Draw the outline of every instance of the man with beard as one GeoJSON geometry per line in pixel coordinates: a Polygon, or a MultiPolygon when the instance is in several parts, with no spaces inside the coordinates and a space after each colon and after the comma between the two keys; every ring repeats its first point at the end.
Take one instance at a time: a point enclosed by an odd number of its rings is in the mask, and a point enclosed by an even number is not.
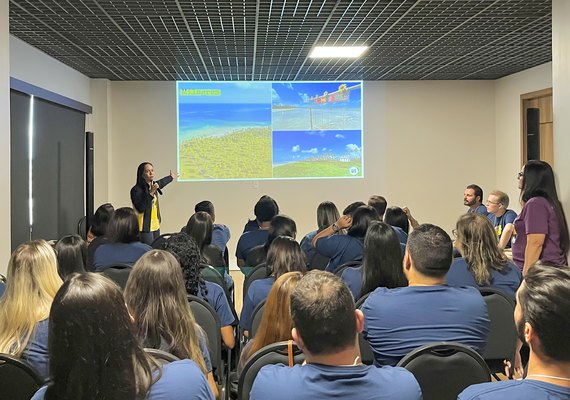
{"type": "Polygon", "coordinates": [[[514,313],[515,320],[520,339],[529,345],[530,353],[526,378],[522,380],[512,380],[474,385],[463,391],[459,396],[460,400],[528,399],[537,400],[555,400],[570,399],[570,270],[566,267],[538,264],[530,268],[517,293],[517,303],[514,313]]]}
{"type": "Polygon", "coordinates": [[[487,208],[482,204],[483,196],[483,191],[481,187],[475,184],[472,184],[467,186],[464,192],[464,205],[469,207],[467,212],[471,213],[475,212],[484,216],[487,216],[488,214],[487,208]]]}

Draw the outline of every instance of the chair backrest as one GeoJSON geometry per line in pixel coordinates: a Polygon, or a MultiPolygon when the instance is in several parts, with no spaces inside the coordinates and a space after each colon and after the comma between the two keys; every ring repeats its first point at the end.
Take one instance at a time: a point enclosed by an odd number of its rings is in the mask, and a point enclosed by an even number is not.
{"type": "Polygon", "coordinates": [[[162,350],[151,348],[144,348],[144,351],[150,355],[158,362],[162,365],[167,364],[174,361],[178,361],[180,359],[179,358],[170,353],[167,352],[162,350]]]}
{"type": "Polygon", "coordinates": [[[201,298],[196,296],[188,295],[188,299],[197,324],[203,329],[208,342],[207,344],[213,368],[219,372],[221,370],[222,362],[222,349],[221,326],[220,320],[214,308],[207,302],[201,298]]]}
{"type": "Polygon", "coordinates": [[[239,378],[238,387],[238,400],[248,400],[253,383],[259,371],[263,366],[268,365],[281,363],[289,366],[289,346],[291,342],[291,353],[293,364],[299,364],[303,363],[305,358],[303,354],[292,341],[282,341],[266,346],[259,350],[250,357],[243,369],[239,378]]]}
{"type": "Polygon", "coordinates": [[[86,216],[82,216],[79,220],[77,226],[77,234],[82,237],[83,241],[87,239],[87,218],[86,216]]]}
{"type": "Polygon", "coordinates": [[[117,264],[107,268],[100,273],[105,276],[114,282],[123,290],[125,289],[128,278],[132,270],[132,266],[125,264],[117,264]]]}
{"type": "Polygon", "coordinates": [[[249,332],[252,339],[255,335],[255,334],[258,329],[262,319],[266,301],[266,299],[265,299],[258,304],[257,304],[252,313],[251,320],[251,329],[249,332]]]}
{"type": "Polygon", "coordinates": [[[6,281],[6,277],[2,274],[0,274],[0,282],[1,282],[5,283],[6,281]]]}
{"type": "Polygon", "coordinates": [[[164,243],[175,233],[165,233],[156,238],[152,243],[151,246],[154,249],[163,249],[163,247],[164,243]]]}
{"type": "Polygon", "coordinates": [[[510,360],[513,366],[518,335],[514,318],[514,312],[515,304],[513,299],[495,288],[479,288],[485,300],[490,321],[490,328],[483,357],[488,364],[492,372],[504,372],[503,360],[510,360]]]}
{"type": "Polygon", "coordinates": [[[228,301],[232,301],[231,300],[228,289],[225,281],[221,274],[213,267],[204,263],[200,263],[200,274],[204,280],[218,284],[224,291],[224,292],[228,298],[228,301]]]}
{"type": "Polygon", "coordinates": [[[334,274],[340,277],[345,269],[351,267],[358,267],[362,265],[362,261],[349,261],[339,266],[334,270],[334,274]]]}
{"type": "Polygon", "coordinates": [[[32,367],[23,361],[6,354],[0,354],[0,398],[14,400],[29,400],[33,395],[44,383],[43,379],[40,376],[32,367]]]}
{"type": "Polygon", "coordinates": [[[315,251],[315,253],[309,262],[309,270],[325,270],[330,260],[330,258],[323,255],[315,251]]]}
{"type": "Polygon", "coordinates": [[[490,382],[490,372],[483,358],[471,348],[455,342],[436,342],[424,345],[410,352],[399,362],[397,366],[403,367],[413,373],[420,386],[424,400],[455,400],[464,389],[471,385],[479,383],[490,382]]]}
{"type": "MultiPolygon", "coordinates": [[[[358,335],[361,357],[361,361],[363,364],[370,365],[374,364],[374,354],[372,348],[369,344],[364,337],[362,332],[358,335]]],[[[371,293],[367,293],[367,294],[358,299],[355,305],[357,309],[361,309],[363,304],[370,294],[371,293]]]]}
{"type": "Polygon", "coordinates": [[[267,263],[262,263],[254,268],[246,278],[245,278],[243,286],[243,296],[244,300],[247,294],[249,287],[254,280],[266,278],[270,276],[271,272],[270,268],[265,264],[267,263]]]}

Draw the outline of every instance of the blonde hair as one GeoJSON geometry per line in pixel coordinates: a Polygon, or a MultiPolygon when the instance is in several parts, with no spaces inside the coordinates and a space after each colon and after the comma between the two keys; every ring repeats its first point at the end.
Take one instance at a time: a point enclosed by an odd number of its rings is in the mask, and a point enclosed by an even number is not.
{"type": "Polygon", "coordinates": [[[45,240],[35,240],[20,245],[12,254],[8,266],[6,289],[4,294],[0,301],[0,353],[7,353],[19,357],[25,349],[37,323],[49,317],[50,308],[54,297],[62,284],[62,279],[58,276],[57,260],[54,250],[45,240]]]}
{"type": "Polygon", "coordinates": [[[500,204],[501,203],[504,207],[505,209],[508,207],[509,203],[509,196],[504,192],[498,190],[494,190],[489,194],[497,197],[500,204]]]}

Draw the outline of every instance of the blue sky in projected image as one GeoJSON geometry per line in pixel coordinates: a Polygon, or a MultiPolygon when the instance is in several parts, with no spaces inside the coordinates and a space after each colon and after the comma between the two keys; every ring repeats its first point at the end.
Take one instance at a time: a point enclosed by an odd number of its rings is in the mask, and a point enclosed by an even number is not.
{"type": "MultiPolygon", "coordinates": [[[[317,95],[322,96],[326,90],[329,94],[339,90],[339,86],[344,83],[349,88],[362,82],[355,82],[349,81],[347,82],[280,82],[272,84],[272,98],[273,104],[288,105],[304,105],[308,104],[308,99],[317,95]]],[[[350,98],[349,102],[333,104],[352,107],[360,107],[361,103],[361,89],[356,89],[350,92],[350,98]]]]}
{"type": "Polygon", "coordinates": [[[273,164],[276,165],[299,161],[324,154],[333,154],[338,157],[346,155],[354,157],[361,157],[361,130],[322,130],[318,131],[273,131],[273,164]]]}

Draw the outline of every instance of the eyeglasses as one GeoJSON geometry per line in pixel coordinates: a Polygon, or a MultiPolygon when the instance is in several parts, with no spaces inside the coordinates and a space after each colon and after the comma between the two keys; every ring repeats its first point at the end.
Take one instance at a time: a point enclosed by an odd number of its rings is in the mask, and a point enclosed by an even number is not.
{"type": "Polygon", "coordinates": [[[517,177],[517,179],[519,179],[523,177],[523,172],[518,172],[517,177]]]}
{"type": "Polygon", "coordinates": [[[486,204],[490,204],[497,205],[502,204],[499,202],[493,202],[489,200],[487,200],[486,204]]]}

